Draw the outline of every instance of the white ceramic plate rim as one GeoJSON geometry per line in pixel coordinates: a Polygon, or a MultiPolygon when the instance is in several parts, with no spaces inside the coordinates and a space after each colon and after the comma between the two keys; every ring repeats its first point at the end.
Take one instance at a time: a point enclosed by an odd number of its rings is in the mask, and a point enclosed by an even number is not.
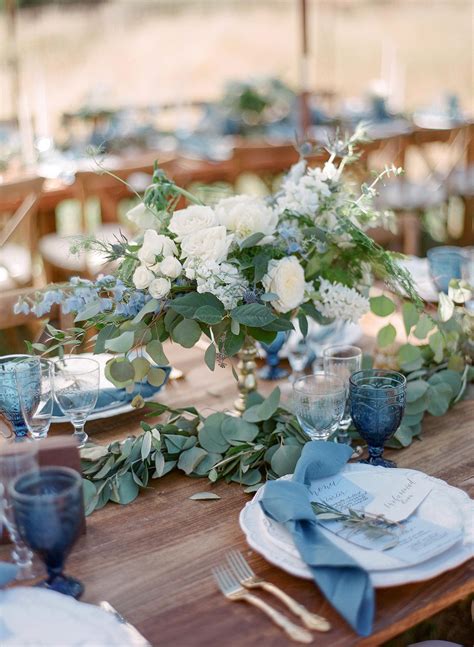
{"type": "MultiPolygon", "coordinates": [[[[249,544],[253,549],[274,565],[296,576],[306,579],[312,579],[311,573],[304,562],[299,558],[286,551],[279,545],[273,542],[265,527],[265,517],[259,506],[254,504],[259,497],[259,491],[251,501],[247,503],[240,513],[239,522],[249,544]]],[[[474,541],[471,533],[469,538],[465,538],[463,543],[459,542],[447,551],[415,566],[379,571],[371,571],[370,576],[373,586],[377,588],[384,588],[422,581],[435,577],[462,564],[472,558],[474,541]]],[[[429,477],[439,486],[443,486],[456,493],[459,498],[463,498],[468,509],[466,514],[472,515],[473,503],[466,493],[447,484],[442,480],[429,477]]],[[[357,465],[349,465],[350,468],[357,468],[357,465]]],[[[415,470],[403,470],[409,473],[415,470]]]]}

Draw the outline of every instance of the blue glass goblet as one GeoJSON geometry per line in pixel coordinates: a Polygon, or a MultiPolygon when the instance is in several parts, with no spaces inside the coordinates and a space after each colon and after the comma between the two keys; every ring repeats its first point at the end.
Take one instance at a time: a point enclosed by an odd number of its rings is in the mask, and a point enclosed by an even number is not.
{"type": "Polygon", "coordinates": [[[258,374],[261,379],[268,380],[278,380],[286,378],[289,374],[287,370],[280,367],[280,359],[279,354],[288,337],[288,332],[277,332],[275,339],[269,344],[261,343],[262,348],[266,351],[266,365],[260,370],[258,374]]]}
{"type": "Polygon", "coordinates": [[[34,472],[28,472],[14,480],[10,486],[10,495],[17,527],[20,535],[24,541],[44,561],[49,578],[36,585],[78,598],[83,593],[84,587],[79,581],[63,574],[64,562],[79,535],[83,513],[82,477],[75,471],[65,467],[46,467],[34,472]]]}
{"type": "Polygon", "coordinates": [[[439,246],[428,250],[427,255],[431,277],[436,286],[441,292],[448,293],[449,285],[451,279],[461,279],[463,275],[463,270],[468,261],[467,256],[462,248],[453,246],[439,246]]]}
{"type": "Polygon", "coordinates": [[[28,384],[32,387],[39,387],[41,377],[39,367],[38,359],[28,355],[7,355],[0,358],[0,411],[12,426],[15,435],[18,439],[26,437],[28,433],[28,429],[23,416],[18,391],[18,384],[28,384]]]}
{"type": "Polygon", "coordinates": [[[367,442],[369,457],[359,462],[386,467],[397,467],[394,462],[383,458],[384,444],[397,430],[401,422],[405,408],[406,396],[406,378],[400,373],[393,371],[378,369],[356,371],[351,376],[349,382],[350,411],[353,422],[360,436],[367,442]]]}

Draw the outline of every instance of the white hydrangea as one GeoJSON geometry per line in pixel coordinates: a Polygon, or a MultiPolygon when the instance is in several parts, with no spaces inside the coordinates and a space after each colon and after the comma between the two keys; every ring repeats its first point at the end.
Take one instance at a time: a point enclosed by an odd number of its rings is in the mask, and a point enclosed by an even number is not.
{"type": "Polygon", "coordinates": [[[339,180],[339,171],[335,165],[327,161],[323,168],[310,168],[305,171],[305,166],[300,162],[292,168],[282,184],[282,193],[277,200],[277,212],[280,214],[287,210],[306,215],[314,216],[323,200],[331,196],[331,189],[329,183],[339,180]]]}
{"type": "Polygon", "coordinates": [[[356,323],[362,315],[369,311],[369,300],[363,296],[355,289],[343,285],[339,283],[332,283],[325,279],[321,279],[318,295],[314,302],[316,309],[325,317],[332,319],[339,319],[348,320],[356,323]]]}
{"type": "Polygon", "coordinates": [[[194,261],[186,264],[185,269],[186,276],[196,280],[197,284],[197,292],[202,293],[209,292],[219,299],[227,310],[231,310],[238,305],[249,286],[248,282],[240,274],[238,268],[233,265],[226,262],[219,264],[213,261],[207,261],[199,264],[194,261]]]}

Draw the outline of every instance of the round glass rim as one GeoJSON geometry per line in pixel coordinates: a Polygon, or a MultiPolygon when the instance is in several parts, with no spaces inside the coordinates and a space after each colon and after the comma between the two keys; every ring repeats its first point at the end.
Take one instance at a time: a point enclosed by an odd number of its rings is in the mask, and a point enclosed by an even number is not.
{"type": "Polygon", "coordinates": [[[99,370],[100,372],[100,363],[96,360],[92,358],[87,357],[75,356],[66,356],[62,358],[57,358],[57,360],[52,362],[55,368],[57,366],[61,371],[77,375],[84,375],[99,370]],[[68,366],[61,366],[61,362],[66,361],[73,361],[78,360],[84,362],[89,362],[95,364],[89,368],[80,369],[72,368],[68,368],[68,366]]]}
{"type": "Polygon", "coordinates": [[[31,470],[15,478],[8,486],[9,492],[12,499],[27,502],[35,501],[39,504],[47,503],[58,498],[66,496],[82,485],[82,476],[74,469],[64,466],[45,466],[35,470],[31,470]],[[67,475],[73,478],[73,482],[60,493],[42,494],[25,494],[17,491],[16,487],[20,480],[29,476],[34,475],[39,476],[44,472],[49,473],[58,472],[63,475],[67,475]]]}
{"type": "Polygon", "coordinates": [[[427,250],[426,254],[428,259],[431,257],[438,255],[453,254],[453,253],[463,257],[463,258],[467,258],[468,256],[466,253],[466,248],[458,246],[443,245],[441,246],[436,246],[431,248],[427,250]]]}
{"type": "Polygon", "coordinates": [[[6,355],[0,356],[0,366],[3,366],[2,365],[10,362],[16,366],[24,360],[33,358],[34,356],[26,354],[12,354],[10,355],[6,355]],[[20,361],[15,363],[12,360],[20,358],[20,361]]]}
{"type": "Polygon", "coordinates": [[[357,388],[361,386],[361,384],[354,381],[359,378],[395,378],[399,381],[391,388],[396,389],[404,388],[407,383],[406,377],[401,373],[397,371],[386,369],[363,369],[355,372],[350,376],[349,381],[351,387],[357,388]]]}
{"type": "Polygon", "coordinates": [[[336,375],[331,373],[321,372],[316,372],[311,375],[303,376],[297,379],[293,384],[293,391],[300,394],[304,394],[311,395],[311,392],[299,389],[297,388],[299,384],[309,383],[313,379],[318,377],[327,378],[334,380],[337,384],[335,389],[330,393],[320,393],[312,394],[321,397],[333,397],[337,394],[346,392],[346,388],[343,380],[336,375]]]}
{"type": "Polygon", "coordinates": [[[328,359],[338,361],[351,360],[362,356],[362,349],[356,346],[348,344],[338,344],[327,347],[323,351],[323,359],[328,359]],[[347,355],[344,357],[335,356],[328,353],[331,352],[336,351],[339,349],[346,349],[356,351],[351,355],[347,355]]]}
{"type": "Polygon", "coordinates": [[[16,363],[14,368],[16,375],[22,370],[26,370],[27,363],[39,364],[41,371],[44,368],[48,368],[50,371],[54,363],[51,359],[37,356],[27,356],[22,360],[16,363]]]}

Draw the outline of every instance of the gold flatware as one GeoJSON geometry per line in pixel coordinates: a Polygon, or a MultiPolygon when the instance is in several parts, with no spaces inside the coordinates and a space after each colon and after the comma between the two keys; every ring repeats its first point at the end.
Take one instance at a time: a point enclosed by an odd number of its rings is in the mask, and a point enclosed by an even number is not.
{"type": "Polygon", "coordinates": [[[329,631],[331,627],[330,623],[323,617],[309,611],[302,605],[272,583],[268,582],[257,576],[243,556],[239,551],[232,551],[226,555],[228,563],[238,580],[242,586],[249,589],[256,588],[260,588],[272,594],[285,604],[287,608],[300,618],[307,628],[323,632],[329,631]]]}
{"type": "Polygon", "coordinates": [[[214,578],[219,588],[226,598],[232,601],[244,601],[253,605],[261,610],[278,626],[283,629],[289,638],[294,641],[307,644],[313,642],[313,637],[311,633],[305,629],[293,623],[285,616],[262,600],[258,597],[248,592],[238,581],[229,569],[223,566],[214,567],[212,571],[214,578]]]}

